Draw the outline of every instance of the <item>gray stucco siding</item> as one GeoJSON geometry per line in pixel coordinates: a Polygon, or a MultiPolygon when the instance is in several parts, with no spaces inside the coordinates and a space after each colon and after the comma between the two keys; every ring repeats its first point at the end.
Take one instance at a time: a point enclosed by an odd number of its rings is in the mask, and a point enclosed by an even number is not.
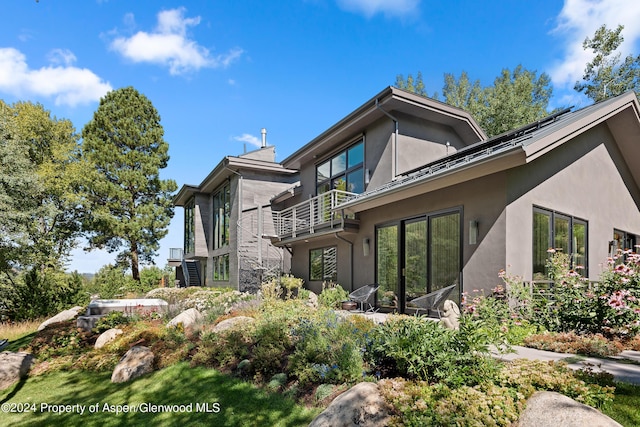
{"type": "Polygon", "coordinates": [[[624,160],[617,149],[610,133],[605,125],[601,125],[579,136],[526,165],[511,171],[508,178],[507,237],[508,271],[523,276],[527,281],[532,279],[532,251],[533,205],[579,218],[588,221],[588,256],[589,278],[597,281],[608,255],[608,243],[613,237],[613,229],[618,228],[629,232],[640,233],[639,191],[629,173],[624,160]]]}

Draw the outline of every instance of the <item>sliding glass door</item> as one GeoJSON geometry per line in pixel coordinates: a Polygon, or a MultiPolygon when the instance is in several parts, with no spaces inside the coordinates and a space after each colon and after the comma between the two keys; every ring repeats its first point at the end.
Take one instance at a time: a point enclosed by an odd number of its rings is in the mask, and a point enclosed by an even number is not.
{"type": "MultiPolygon", "coordinates": [[[[381,287],[378,293],[378,304],[381,308],[395,310],[401,312],[413,312],[409,301],[452,284],[460,284],[461,258],[461,212],[457,210],[444,212],[430,214],[381,226],[376,229],[376,278],[381,287]]],[[[459,286],[458,290],[451,293],[448,298],[459,302],[459,286]]]]}

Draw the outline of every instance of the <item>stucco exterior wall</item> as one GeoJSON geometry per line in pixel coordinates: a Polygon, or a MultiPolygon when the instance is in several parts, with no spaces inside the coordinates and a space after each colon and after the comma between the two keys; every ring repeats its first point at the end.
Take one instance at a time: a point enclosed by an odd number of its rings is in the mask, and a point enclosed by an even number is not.
{"type": "Polygon", "coordinates": [[[385,206],[359,213],[360,229],[357,235],[351,238],[354,242],[354,283],[356,288],[375,281],[375,226],[445,210],[460,208],[463,222],[462,248],[463,252],[462,259],[463,285],[466,292],[475,289],[490,289],[500,282],[497,277],[499,270],[505,267],[505,190],[506,186],[504,173],[498,173],[484,178],[464,183],[445,189],[407,199],[389,206],[385,206]],[[476,244],[469,244],[469,223],[472,219],[479,224],[476,244]],[[370,242],[370,256],[363,256],[363,240],[368,238],[370,242]]]}
{"type": "Polygon", "coordinates": [[[195,252],[192,254],[188,254],[197,257],[208,257],[209,228],[211,223],[211,208],[208,194],[199,193],[195,195],[194,224],[194,242],[195,252]]]}
{"type": "Polygon", "coordinates": [[[512,170],[508,175],[508,195],[506,245],[508,272],[523,276],[527,281],[532,279],[532,249],[533,205],[570,215],[588,221],[588,257],[589,279],[597,280],[608,255],[608,243],[613,237],[613,229],[617,228],[640,235],[639,190],[631,178],[625,162],[616,147],[606,125],[601,125],[568,142],[526,165],[512,170]]]}

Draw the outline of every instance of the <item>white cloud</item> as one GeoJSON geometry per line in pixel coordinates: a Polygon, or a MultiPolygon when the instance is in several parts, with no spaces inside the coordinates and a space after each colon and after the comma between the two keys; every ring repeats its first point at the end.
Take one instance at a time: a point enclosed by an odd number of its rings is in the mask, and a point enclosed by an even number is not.
{"type": "Polygon", "coordinates": [[[79,104],[85,104],[96,101],[112,89],[109,83],[104,81],[90,70],[73,66],[76,59],[72,52],[67,50],[57,49],[50,53],[49,58],[52,65],[36,69],[30,69],[26,61],[25,55],[13,48],[0,48],[0,91],[19,97],[39,96],[52,97],[56,105],[64,105],[75,106],[79,104]]]}
{"type": "Polygon", "coordinates": [[[248,143],[255,146],[259,148],[261,147],[261,139],[253,135],[246,133],[245,133],[240,136],[234,136],[233,138],[235,141],[244,142],[248,143]]]}
{"type": "MultiPolygon", "coordinates": [[[[242,55],[242,49],[236,48],[230,50],[226,53],[215,56],[206,48],[200,45],[194,40],[190,39],[187,33],[187,28],[199,25],[201,17],[189,18],[184,17],[185,8],[170,9],[158,12],[158,22],[156,28],[151,32],[139,31],[130,37],[116,37],[109,47],[133,62],[142,62],[158,64],[168,67],[170,74],[177,75],[203,68],[212,68],[227,67],[242,55]]],[[[126,16],[128,22],[132,21],[132,16],[126,16]]]]}
{"type": "Polygon", "coordinates": [[[417,11],[420,0],[336,0],[339,7],[348,11],[364,14],[368,18],[378,13],[382,13],[391,16],[406,16],[417,11]]]}
{"type": "Polygon", "coordinates": [[[564,58],[551,69],[549,73],[552,79],[554,86],[562,88],[572,88],[576,81],[581,81],[586,63],[590,61],[593,56],[590,52],[583,49],[582,44],[586,37],[592,37],[597,28],[604,24],[610,29],[615,29],[619,23],[625,26],[621,34],[625,40],[619,49],[623,56],[633,53],[633,47],[640,38],[640,2],[624,0],[566,0],[563,8],[558,17],[558,24],[554,31],[557,36],[563,39],[564,49],[564,58]]]}

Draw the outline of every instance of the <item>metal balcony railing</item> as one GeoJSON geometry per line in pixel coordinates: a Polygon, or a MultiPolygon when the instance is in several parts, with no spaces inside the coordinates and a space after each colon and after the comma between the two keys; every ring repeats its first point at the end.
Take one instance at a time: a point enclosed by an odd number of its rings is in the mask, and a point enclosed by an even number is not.
{"type": "Polygon", "coordinates": [[[342,213],[333,211],[337,206],[357,194],[339,190],[331,190],[310,199],[278,212],[273,212],[274,223],[276,235],[281,239],[286,238],[294,238],[302,234],[312,234],[319,228],[328,227],[332,228],[337,225],[342,225],[344,218],[342,213]]]}
{"type": "Polygon", "coordinates": [[[182,260],[183,256],[183,249],[181,248],[170,248],[170,252],[169,259],[172,260],[182,260]]]}

